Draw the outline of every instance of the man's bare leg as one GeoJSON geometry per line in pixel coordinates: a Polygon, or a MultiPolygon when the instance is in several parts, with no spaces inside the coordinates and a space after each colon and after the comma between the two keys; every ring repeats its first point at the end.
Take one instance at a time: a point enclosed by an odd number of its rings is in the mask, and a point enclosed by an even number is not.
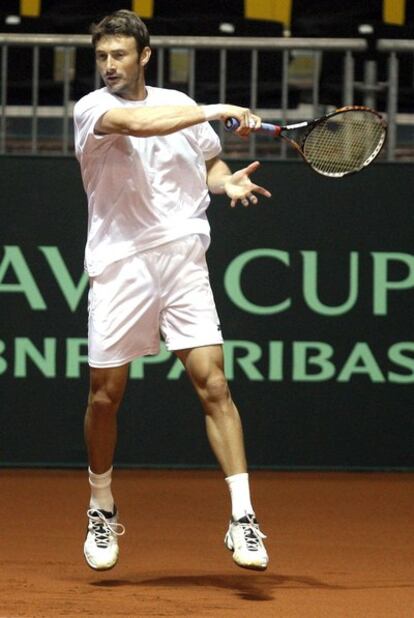
{"type": "Polygon", "coordinates": [[[117,413],[124,394],[128,376],[129,364],[114,368],[90,368],[90,390],[84,424],[84,434],[87,447],[89,464],[92,471],[97,474],[104,474],[112,465],[117,438],[117,413]]]}
{"type": "Polygon", "coordinates": [[[241,420],[236,406],[233,401],[224,372],[222,346],[216,345],[177,351],[177,355],[183,363],[204,408],[207,434],[211,447],[226,477],[233,475],[247,472],[247,468],[241,420]]]}
{"type": "Polygon", "coordinates": [[[232,399],[224,371],[223,346],[216,345],[177,351],[177,356],[181,359],[200,399],[205,413],[207,433],[210,444],[225,475],[230,491],[232,506],[232,517],[224,540],[227,548],[232,551],[235,563],[244,568],[259,570],[266,570],[268,563],[268,556],[263,543],[265,536],[260,530],[251,502],[242,426],[238,411],[232,399]]]}
{"type": "Polygon", "coordinates": [[[117,522],[117,514],[113,499],[111,488],[113,459],[117,440],[117,413],[125,390],[128,374],[128,365],[115,368],[91,368],[90,379],[90,390],[84,424],[85,439],[88,451],[89,467],[89,481],[91,489],[90,507],[88,511],[88,529],[84,547],[84,555],[89,566],[96,570],[106,570],[111,568],[117,563],[119,552],[117,536],[124,533],[124,527],[117,522]]]}

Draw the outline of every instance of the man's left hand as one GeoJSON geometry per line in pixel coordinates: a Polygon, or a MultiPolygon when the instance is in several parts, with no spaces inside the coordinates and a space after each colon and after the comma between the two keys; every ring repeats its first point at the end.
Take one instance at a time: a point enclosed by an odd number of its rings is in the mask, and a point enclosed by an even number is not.
{"type": "Polygon", "coordinates": [[[266,197],[271,197],[271,193],[269,191],[262,187],[253,183],[250,179],[250,175],[256,171],[260,165],[260,161],[255,161],[244,168],[233,173],[224,184],[224,189],[229,198],[231,198],[230,206],[234,208],[239,200],[245,208],[250,205],[254,205],[258,203],[258,199],[255,193],[257,193],[266,197]]]}

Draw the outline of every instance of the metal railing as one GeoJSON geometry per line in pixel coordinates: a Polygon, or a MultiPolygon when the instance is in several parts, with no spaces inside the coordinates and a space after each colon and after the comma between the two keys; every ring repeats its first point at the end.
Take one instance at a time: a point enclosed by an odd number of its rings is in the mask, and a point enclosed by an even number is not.
{"type": "MultiPolygon", "coordinates": [[[[276,38],[165,36],[153,36],[151,42],[155,55],[146,78],[148,82],[160,87],[175,87],[185,91],[200,103],[227,102],[246,105],[258,111],[264,120],[282,122],[311,119],[341,105],[364,104],[380,109],[387,118],[389,129],[385,158],[390,161],[397,159],[414,160],[414,104],[406,104],[401,98],[400,62],[412,63],[414,58],[414,40],[378,40],[373,48],[364,38],[276,38]],[[333,61],[333,68],[325,74],[324,67],[333,61]],[[200,56],[204,56],[204,66],[200,69],[200,56]],[[292,104],[292,92],[296,95],[292,104]]],[[[73,152],[72,110],[75,100],[90,90],[100,87],[100,78],[96,71],[89,35],[0,34],[1,59],[0,114],[0,153],[38,154],[51,153],[67,155],[73,152]],[[30,56],[29,71],[24,80],[26,90],[23,96],[19,72],[14,67],[20,56],[30,56]],[[53,68],[53,79],[45,79],[42,56],[47,50],[53,54],[47,65],[53,68]],[[51,84],[54,89],[53,102],[48,100],[51,84]]],[[[224,154],[235,157],[256,156],[285,159],[288,155],[282,141],[271,142],[257,134],[245,143],[226,133],[219,124],[217,128],[223,143],[224,154]]],[[[409,100],[414,101],[414,69],[405,85],[409,100]]]]}

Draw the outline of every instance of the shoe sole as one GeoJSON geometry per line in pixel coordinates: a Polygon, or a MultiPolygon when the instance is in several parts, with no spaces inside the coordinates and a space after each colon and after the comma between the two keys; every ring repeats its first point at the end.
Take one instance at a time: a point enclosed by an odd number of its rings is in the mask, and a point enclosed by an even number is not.
{"type": "Polygon", "coordinates": [[[268,565],[264,566],[258,565],[253,565],[242,564],[238,562],[233,558],[234,563],[241,568],[248,570],[262,571],[260,572],[262,572],[266,570],[268,565]]]}
{"type": "Polygon", "coordinates": [[[90,563],[86,557],[87,556],[84,556],[86,564],[88,565],[88,567],[95,571],[107,571],[112,569],[116,566],[117,562],[109,566],[95,566],[90,563]]]}
{"type": "Polygon", "coordinates": [[[86,553],[84,550],[83,555],[88,567],[95,571],[105,571],[113,569],[116,565],[118,561],[119,555],[117,557],[114,563],[108,566],[96,566],[88,560],[88,558],[86,553]]]}

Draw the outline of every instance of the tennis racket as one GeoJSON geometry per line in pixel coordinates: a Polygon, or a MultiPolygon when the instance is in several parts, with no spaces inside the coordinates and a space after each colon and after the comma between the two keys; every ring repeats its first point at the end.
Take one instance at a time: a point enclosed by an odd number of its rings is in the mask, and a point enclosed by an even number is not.
{"type": "MultiPolygon", "coordinates": [[[[256,132],[269,134],[281,138],[295,148],[312,169],[322,175],[335,178],[339,178],[359,171],[371,164],[379,154],[385,142],[387,131],[387,126],[381,115],[373,109],[362,106],[346,106],[312,121],[286,125],[277,125],[264,122],[256,132]],[[287,136],[295,131],[301,133],[297,139],[287,136]]],[[[236,130],[240,124],[236,118],[227,118],[225,122],[225,128],[230,131],[236,130]]]]}

